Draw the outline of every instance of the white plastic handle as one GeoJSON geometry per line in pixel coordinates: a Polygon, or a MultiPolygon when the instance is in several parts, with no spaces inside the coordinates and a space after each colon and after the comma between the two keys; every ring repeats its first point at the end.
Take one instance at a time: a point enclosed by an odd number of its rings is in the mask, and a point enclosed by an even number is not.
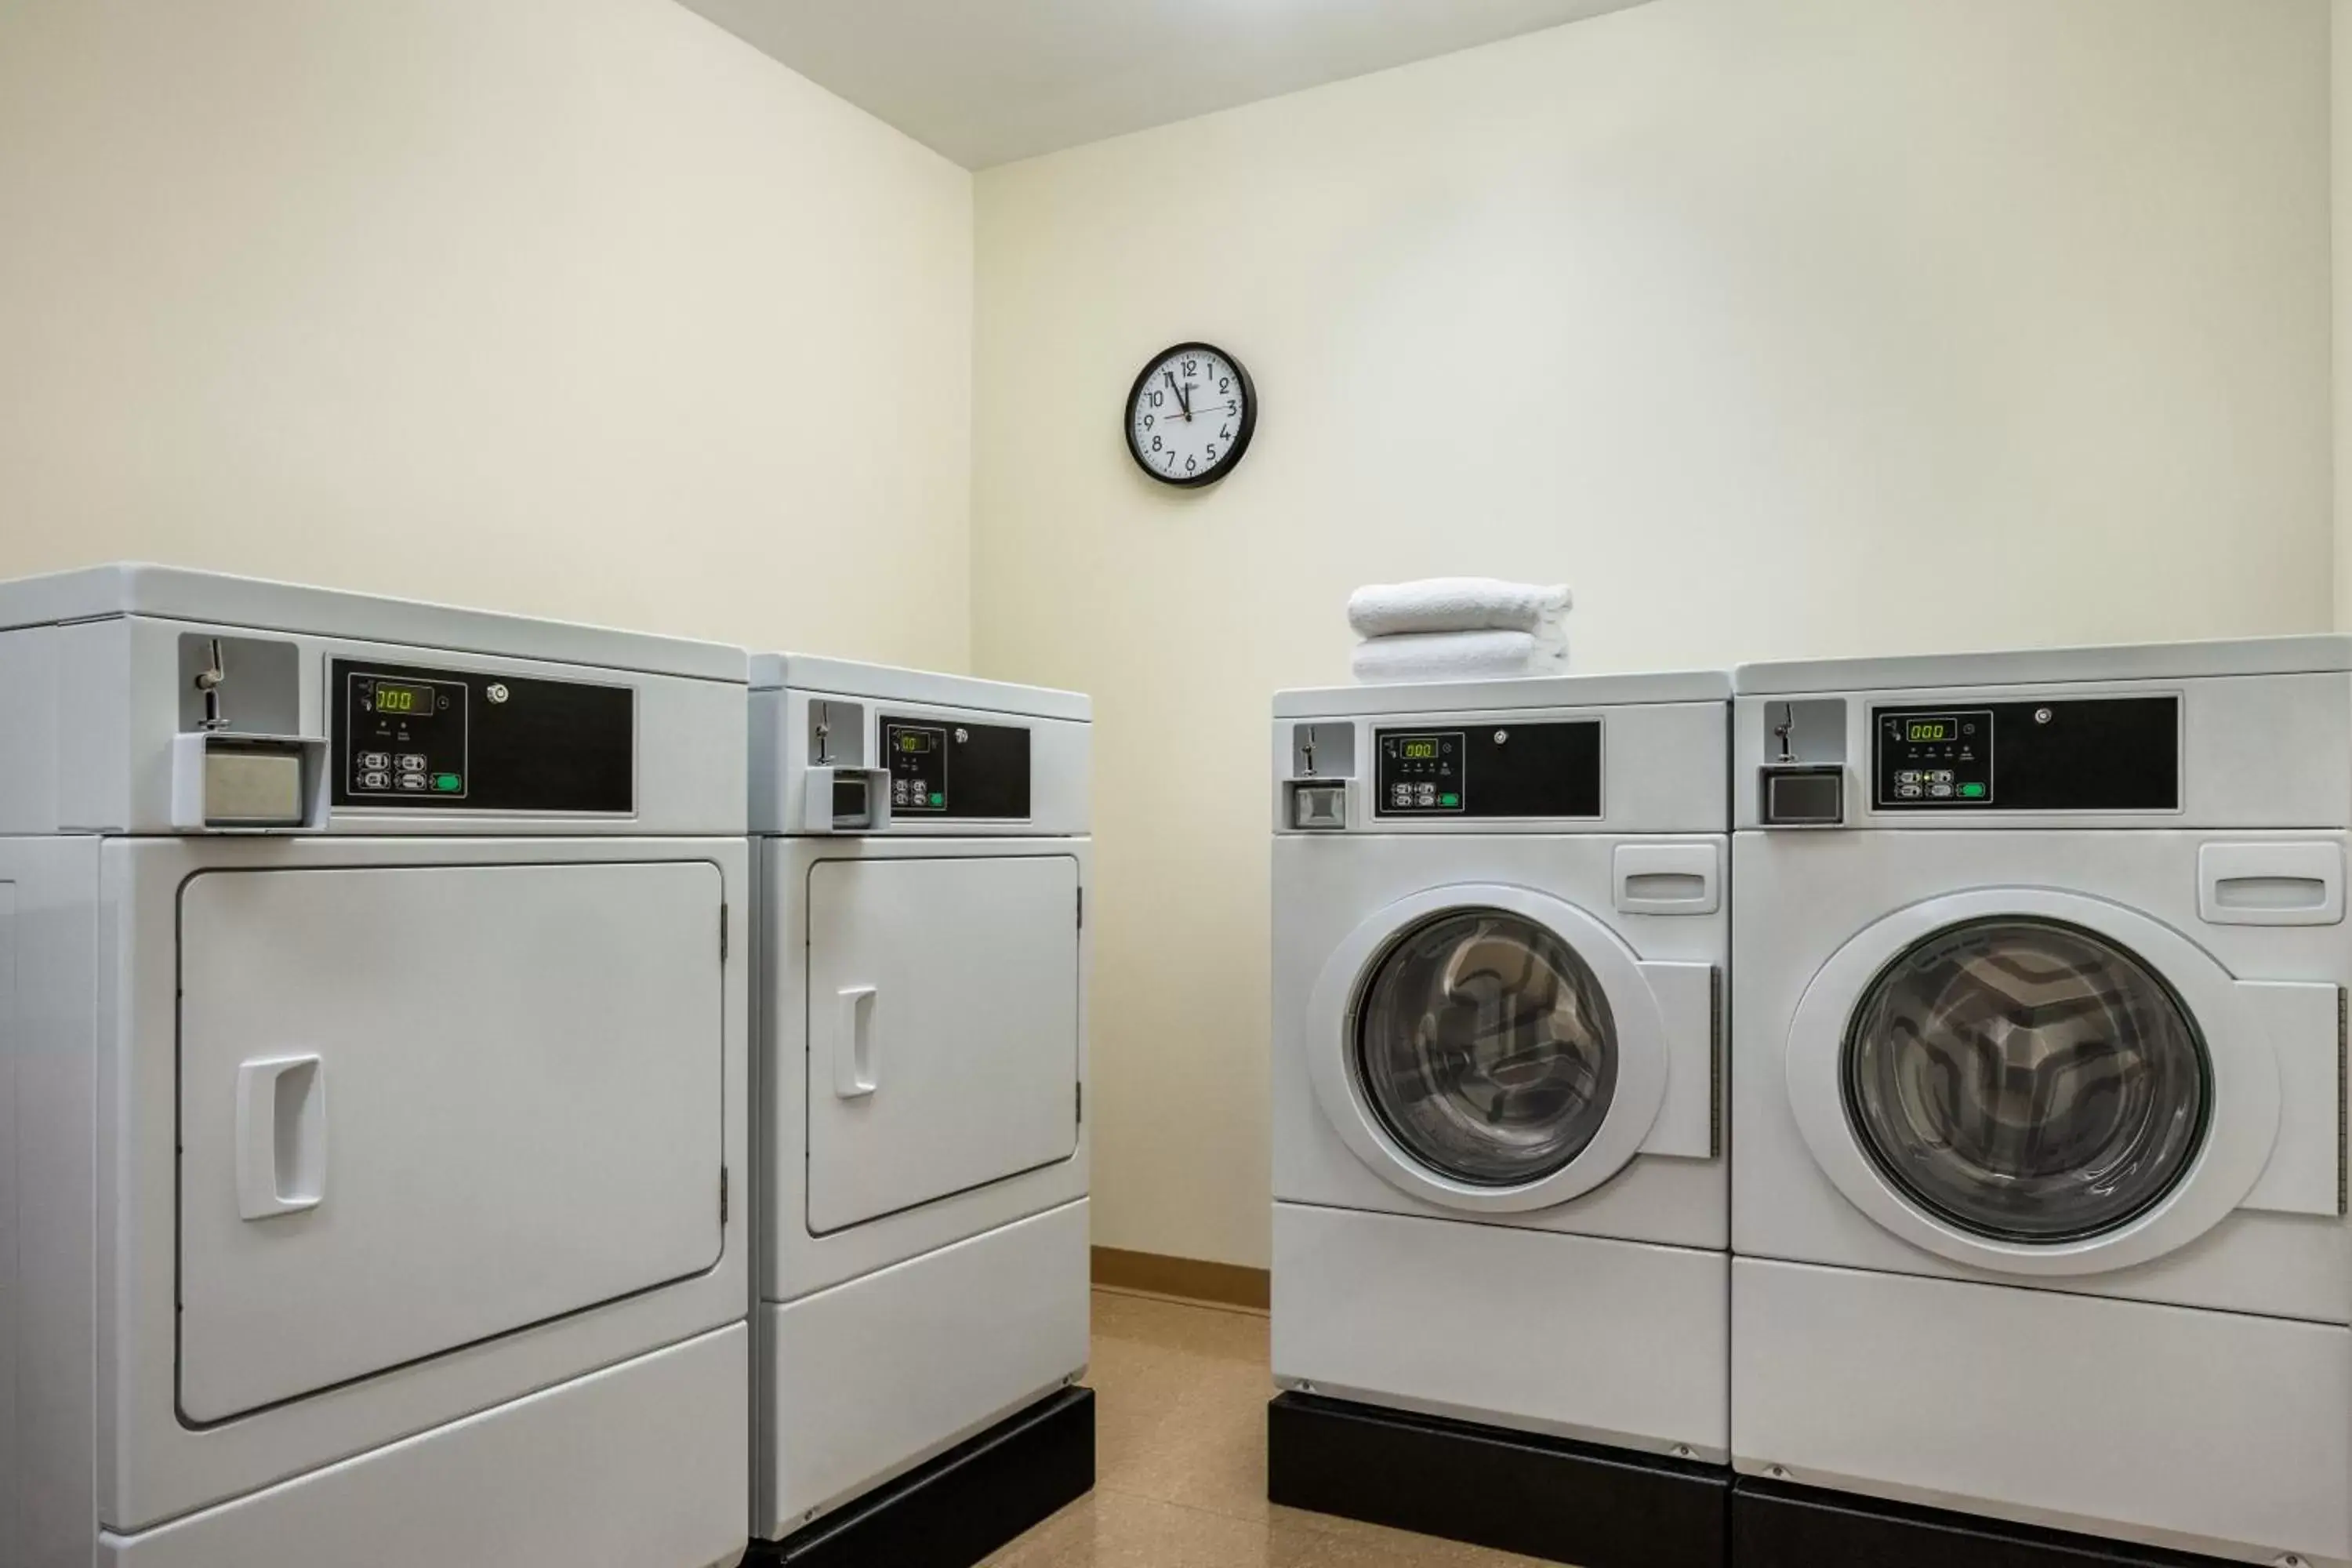
{"type": "Polygon", "coordinates": [[[326,1165],[326,1124],[323,1063],[316,1054],[245,1061],[238,1068],[236,1092],[236,1181],[240,1217],[249,1221],[312,1209],[321,1203],[326,1165]]]}
{"type": "Polygon", "coordinates": [[[838,1023],[835,1043],[835,1090],[838,1098],[848,1100],[871,1096],[877,1089],[870,1024],[872,1006],[877,991],[872,984],[842,988],[837,994],[838,1023]]]}
{"type": "Polygon", "coordinates": [[[2253,926],[2331,925],[2341,923],[2346,913],[2343,852],[2337,845],[2322,840],[2245,843],[2209,843],[2200,847],[2200,917],[2209,924],[2253,926]]]}

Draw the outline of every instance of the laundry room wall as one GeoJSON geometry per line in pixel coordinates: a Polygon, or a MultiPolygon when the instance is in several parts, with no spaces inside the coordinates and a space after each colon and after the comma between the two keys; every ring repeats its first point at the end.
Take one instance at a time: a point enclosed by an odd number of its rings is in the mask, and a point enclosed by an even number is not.
{"type": "Polygon", "coordinates": [[[2352,631],[2352,0],[2332,0],[2331,86],[2332,89],[2332,182],[2334,321],[2335,598],[2336,630],[2352,631]]]}
{"type": "Polygon", "coordinates": [[[10,0],[0,7],[0,576],[127,555],[720,638],[961,668],[969,652],[971,175],[668,0],[409,0],[383,5],[289,0],[10,0]]]}
{"type": "Polygon", "coordinates": [[[1659,0],[1596,20],[982,174],[976,193],[975,658],[982,673],[1087,688],[1097,698],[1098,916],[1094,1021],[1097,1243],[1252,1266],[1267,1258],[1267,722],[1271,690],[1347,679],[1346,593],[1360,582],[1464,571],[1573,583],[1575,661],[1587,670],[1707,665],[1768,657],[2313,630],[2332,618],[2328,6],[2321,0],[1659,0]],[[1263,405],[1254,451],[1218,489],[1187,495],[1152,486],[1123,450],[1119,407],[1134,371],[1160,347],[1196,336],[1225,345],[1252,369],[1263,405]]]}

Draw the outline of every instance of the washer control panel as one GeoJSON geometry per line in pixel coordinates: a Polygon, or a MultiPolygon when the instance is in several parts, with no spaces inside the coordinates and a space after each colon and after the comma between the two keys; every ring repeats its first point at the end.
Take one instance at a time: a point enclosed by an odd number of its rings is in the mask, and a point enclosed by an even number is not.
{"type": "Polygon", "coordinates": [[[2179,803],[2179,699],[2165,696],[1874,709],[1874,809],[1882,812],[1954,811],[2120,812],[2178,809],[2179,803]]]}
{"type": "Polygon", "coordinates": [[[1993,718],[1990,709],[1926,711],[1883,712],[1879,717],[1880,805],[1985,804],[1991,798],[1993,718]]]}
{"type": "Polygon", "coordinates": [[[635,809],[634,691],[628,688],[337,658],[330,661],[330,689],[334,693],[332,804],[338,806],[572,813],[625,814],[635,809]]]}
{"type": "Polygon", "coordinates": [[[1026,727],[884,715],[879,720],[882,748],[890,782],[892,816],[1023,820],[1032,815],[1031,732],[1026,727]]]}
{"type": "Polygon", "coordinates": [[[1506,723],[1444,729],[1382,729],[1375,731],[1375,817],[1598,817],[1601,814],[1601,721],[1582,720],[1518,724],[1506,723]]]}
{"type": "Polygon", "coordinates": [[[1461,814],[1465,810],[1462,785],[1463,758],[1467,734],[1461,731],[1417,732],[1381,731],[1379,748],[1379,811],[1385,816],[1420,813],[1461,814]]]}

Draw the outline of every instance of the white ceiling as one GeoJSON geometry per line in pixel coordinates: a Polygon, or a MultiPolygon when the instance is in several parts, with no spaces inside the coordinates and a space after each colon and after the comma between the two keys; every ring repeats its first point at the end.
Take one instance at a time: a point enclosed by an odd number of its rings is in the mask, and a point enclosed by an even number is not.
{"type": "Polygon", "coordinates": [[[982,168],[1332,81],[1640,4],[1643,0],[682,0],[690,6],[819,84],[969,168],[982,168]]]}

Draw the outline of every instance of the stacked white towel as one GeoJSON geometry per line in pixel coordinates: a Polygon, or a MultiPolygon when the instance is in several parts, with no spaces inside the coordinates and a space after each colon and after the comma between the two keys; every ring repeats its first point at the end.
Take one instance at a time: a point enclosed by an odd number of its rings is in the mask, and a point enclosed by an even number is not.
{"type": "Polygon", "coordinates": [[[1355,679],[1363,683],[1507,679],[1563,673],[1569,666],[1565,618],[1573,600],[1566,585],[1523,584],[1486,578],[1450,577],[1359,588],[1348,604],[1350,626],[1361,637],[1351,661],[1355,679]]]}

